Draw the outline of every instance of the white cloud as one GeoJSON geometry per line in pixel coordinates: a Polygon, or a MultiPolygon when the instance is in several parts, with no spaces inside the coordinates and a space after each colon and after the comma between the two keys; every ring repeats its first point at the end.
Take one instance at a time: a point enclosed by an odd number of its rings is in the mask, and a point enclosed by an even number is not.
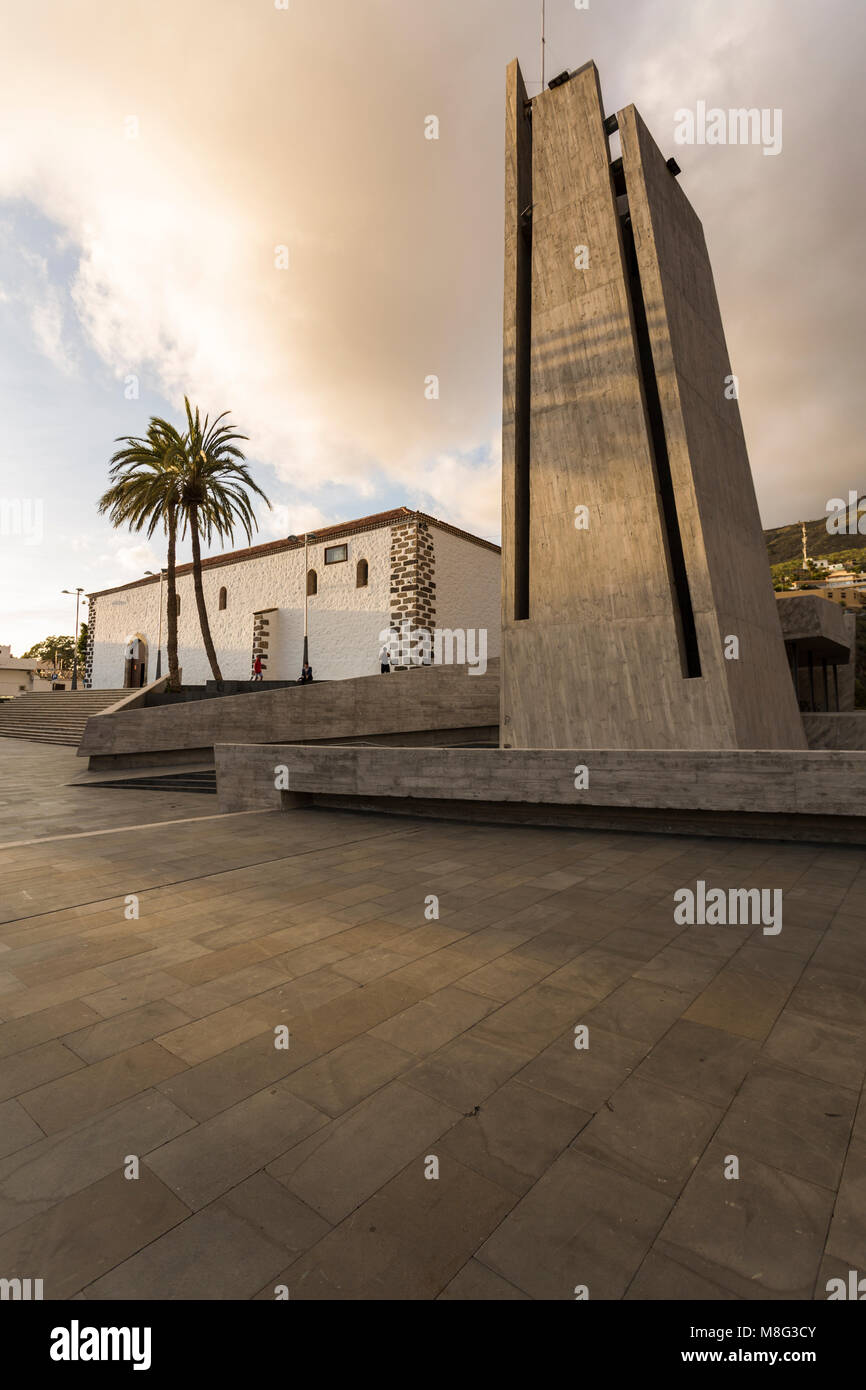
{"type": "Polygon", "coordinates": [[[30,323],[36,343],[41,352],[64,374],[73,375],[76,369],[76,362],[73,353],[64,340],[64,310],[59,292],[51,286],[45,286],[40,299],[30,307],[30,323]]]}
{"type": "Polygon", "coordinates": [[[316,505],[304,503],[294,504],[275,504],[272,510],[262,509],[259,513],[260,529],[263,535],[278,538],[284,538],[293,534],[300,535],[350,518],[340,516],[328,516],[316,505]]]}
{"type": "Polygon", "coordinates": [[[121,570],[126,574],[141,578],[147,569],[158,572],[164,561],[148,544],[142,543],[135,545],[117,546],[113,551],[98,556],[93,567],[88,565],[87,569],[99,568],[103,566],[121,570]]]}
{"type": "MultiPolygon", "coordinates": [[[[500,408],[502,77],[506,61],[520,51],[531,84],[536,76],[536,9],[517,0],[439,0],[435,7],[392,1],[321,0],[286,11],[229,0],[149,0],[146,24],[107,0],[52,6],[48,33],[43,5],[16,7],[14,51],[23,55],[0,83],[0,119],[17,133],[0,147],[0,196],[31,201],[55,224],[63,253],[80,248],[70,293],[88,340],[120,381],[130,370],[179,408],[185,391],[210,410],[228,408],[251,437],[249,453],[272,466],[292,493],[320,495],[328,483],[371,497],[375,486],[430,500],[443,515],[487,532],[497,527],[496,444],[480,466],[471,462],[496,426],[500,408]],[[423,140],[423,117],[434,110],[441,118],[440,141],[423,140]],[[424,378],[440,375],[440,400],[424,400],[424,378]],[[274,269],[274,247],[290,249],[290,270],[274,269]],[[139,138],[127,140],[124,121],[135,114],[139,138]]],[[[723,105],[786,106],[784,159],[764,160],[757,151],[689,151],[683,183],[706,224],[733,350],[742,347],[744,388],[767,420],[791,421],[776,455],[768,428],[752,462],[802,484],[814,475],[814,458],[857,438],[854,335],[860,322],[857,249],[839,245],[863,224],[843,142],[826,144],[826,111],[844,108],[851,129],[862,111],[861,43],[841,1],[728,0],[625,0],[579,13],[563,0],[551,9],[551,71],[596,55],[609,109],[634,100],[664,145],[677,107],[701,96],[723,105]],[[790,399],[818,383],[832,429],[803,436],[790,413],[790,399]],[[776,397],[770,372],[781,356],[800,363],[776,397]]],[[[66,372],[74,366],[57,299],[40,297],[30,319],[42,350],[66,372]]]]}

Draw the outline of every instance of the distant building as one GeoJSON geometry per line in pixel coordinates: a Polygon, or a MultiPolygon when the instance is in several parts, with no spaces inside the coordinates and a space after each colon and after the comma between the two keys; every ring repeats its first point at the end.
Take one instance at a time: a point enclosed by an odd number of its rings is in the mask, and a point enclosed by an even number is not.
{"type": "Polygon", "coordinates": [[[828,601],[827,597],[813,589],[800,589],[776,594],[777,607],[789,666],[800,709],[806,713],[850,711],[855,708],[856,661],[856,615],[828,601]]]}
{"type": "Polygon", "coordinates": [[[0,645],[0,697],[13,697],[33,691],[36,685],[37,672],[41,664],[36,658],[13,658],[10,645],[0,645]]]}
{"type": "MultiPolygon", "coordinates": [[[[310,661],[316,680],[336,680],[377,673],[384,632],[412,633],[412,654],[420,650],[418,634],[445,630],[470,634],[469,643],[483,629],[487,658],[499,656],[500,618],[500,547],[428,515],[404,507],[317,530],[308,540],[306,567],[304,536],[279,540],[205,559],[202,568],[208,615],[222,673],[226,680],[249,680],[256,655],[260,655],[265,680],[295,680],[300,674],[303,655],[304,601],[307,597],[310,661]]],[[[167,588],[156,575],[90,595],[85,683],[95,688],[144,685],[155,679],[162,599],[162,675],[167,675],[167,588]]],[[[177,566],[179,664],[185,685],[202,685],[212,677],[201,637],[191,563],[177,566]]],[[[459,655],[459,639],[452,650],[459,655]]]]}
{"type": "Polygon", "coordinates": [[[852,583],[847,579],[840,582],[830,582],[809,587],[811,592],[818,592],[823,597],[840,604],[855,612],[866,609],[866,581],[859,583],[852,583]]]}

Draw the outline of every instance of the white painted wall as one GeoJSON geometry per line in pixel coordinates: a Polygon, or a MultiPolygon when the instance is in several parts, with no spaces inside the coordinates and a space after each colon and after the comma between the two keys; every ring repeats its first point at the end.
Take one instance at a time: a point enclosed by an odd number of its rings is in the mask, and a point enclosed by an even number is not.
{"type": "MultiPolygon", "coordinates": [[[[253,614],[272,607],[280,611],[271,615],[266,679],[296,679],[300,673],[303,650],[304,553],[302,549],[257,557],[238,563],[204,570],[203,579],[209,622],[224,678],[249,680],[251,673],[253,614]],[[227,609],[218,611],[219,589],[227,587],[227,609]]],[[[309,546],[309,567],[318,570],[319,593],[309,598],[309,642],[311,666],[317,679],[341,679],[376,672],[380,632],[388,626],[390,607],[390,527],[347,537],[348,561],[325,566],[323,543],[309,546]],[[367,588],[356,588],[357,560],[368,560],[369,580],[367,588]]],[[[95,689],[123,685],[125,639],[138,633],[148,642],[147,680],[155,679],[159,583],[155,582],[142,587],[101,595],[97,600],[92,684],[95,689]]],[[[212,677],[202,643],[191,573],[177,578],[181,607],[178,626],[179,661],[185,685],[202,684],[212,677]]],[[[163,615],[163,674],[167,674],[165,611],[163,615]]],[[[163,609],[167,591],[163,584],[163,609]]]]}
{"type": "Polygon", "coordinates": [[[487,629],[487,658],[499,657],[501,647],[501,558],[498,553],[468,542],[434,526],[432,530],[434,542],[436,594],[436,626],[440,629],[487,629]]]}

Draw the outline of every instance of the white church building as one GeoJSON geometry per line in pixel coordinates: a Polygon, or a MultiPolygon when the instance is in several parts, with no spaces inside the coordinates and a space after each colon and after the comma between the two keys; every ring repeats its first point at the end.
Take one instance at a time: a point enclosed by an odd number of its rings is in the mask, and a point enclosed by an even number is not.
{"type": "MultiPolygon", "coordinates": [[[[256,655],[260,655],[264,680],[296,680],[303,662],[305,599],[310,663],[316,680],[337,680],[377,673],[385,633],[395,666],[414,660],[467,660],[472,667],[500,654],[500,547],[435,518],[404,507],[297,536],[203,559],[203,584],[212,634],[224,680],[250,680],[256,655]]],[[[161,675],[167,675],[167,586],[158,574],[89,595],[88,636],[85,684],[94,688],[138,687],[155,680],[157,649],[162,643],[161,675]]],[[[200,631],[191,564],[177,566],[178,658],[184,685],[201,685],[212,678],[200,631]]]]}

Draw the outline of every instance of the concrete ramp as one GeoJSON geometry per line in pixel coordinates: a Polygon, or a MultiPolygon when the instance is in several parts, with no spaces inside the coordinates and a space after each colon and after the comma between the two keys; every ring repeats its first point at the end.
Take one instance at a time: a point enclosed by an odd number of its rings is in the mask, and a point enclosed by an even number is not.
{"type": "Polygon", "coordinates": [[[496,740],[499,709],[499,663],[494,659],[482,675],[466,665],[419,667],[378,676],[268,690],[265,685],[254,693],[122,711],[89,720],[78,750],[93,770],[212,760],[215,743],[388,742],[391,738],[402,744],[434,744],[496,740]]]}

